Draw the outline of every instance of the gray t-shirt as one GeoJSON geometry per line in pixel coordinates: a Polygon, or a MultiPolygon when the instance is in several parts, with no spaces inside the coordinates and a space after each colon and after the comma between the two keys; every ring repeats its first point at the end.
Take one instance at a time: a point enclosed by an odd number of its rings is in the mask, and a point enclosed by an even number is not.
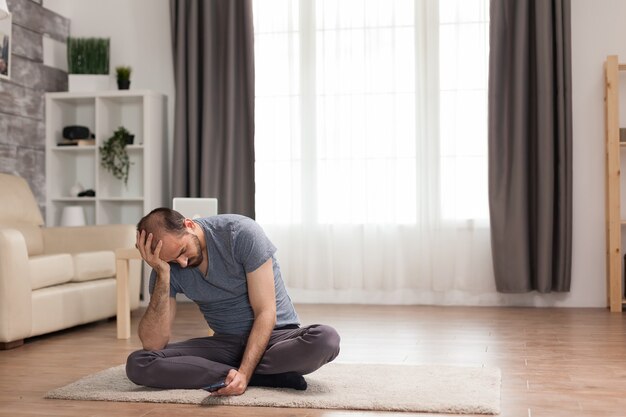
{"type": "MultiPolygon", "coordinates": [[[[249,301],[246,273],[254,271],[265,263],[268,259],[272,258],[276,299],[276,328],[299,323],[299,319],[284,286],[278,262],[274,256],[276,248],[267,237],[261,227],[252,219],[240,215],[225,214],[194,220],[204,231],[208,256],[208,273],[205,278],[197,267],[183,268],[176,263],[171,263],[170,296],[174,298],[177,293],[183,293],[197,304],[210,327],[218,334],[244,334],[251,330],[254,319],[254,314],[249,301]]],[[[149,288],[152,293],[157,275],[152,271],[149,288]]]]}

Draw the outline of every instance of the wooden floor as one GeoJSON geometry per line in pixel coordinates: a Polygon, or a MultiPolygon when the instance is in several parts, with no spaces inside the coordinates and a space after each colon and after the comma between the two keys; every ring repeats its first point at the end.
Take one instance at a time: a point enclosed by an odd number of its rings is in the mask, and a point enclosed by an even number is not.
{"type": "MultiPolygon", "coordinates": [[[[297,307],[303,323],[321,322],[335,326],[343,338],[338,362],[439,363],[499,366],[502,370],[502,416],[528,417],[551,416],[626,416],[626,322],[621,314],[612,314],[604,309],[544,309],[391,306],[339,306],[301,305],[297,307]]],[[[45,400],[43,396],[49,390],[69,383],[89,374],[124,362],[128,354],[141,347],[135,335],[129,340],[116,340],[114,321],[104,321],[29,340],[23,347],[8,351],[0,351],[0,416],[137,416],[283,416],[314,417],[391,416],[424,416],[428,414],[364,412],[360,411],[233,407],[201,407],[192,405],[45,400]]],[[[205,335],[206,326],[193,304],[179,305],[174,340],[205,335]]],[[[133,336],[142,310],[133,313],[133,336]]]]}

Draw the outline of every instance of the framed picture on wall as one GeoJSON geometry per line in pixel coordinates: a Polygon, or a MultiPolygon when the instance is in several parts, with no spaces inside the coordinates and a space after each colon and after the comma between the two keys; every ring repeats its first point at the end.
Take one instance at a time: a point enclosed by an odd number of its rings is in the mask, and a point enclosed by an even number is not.
{"type": "Polygon", "coordinates": [[[10,79],[10,70],[11,48],[11,36],[12,20],[12,16],[9,14],[8,18],[0,19],[0,79],[10,79]]]}

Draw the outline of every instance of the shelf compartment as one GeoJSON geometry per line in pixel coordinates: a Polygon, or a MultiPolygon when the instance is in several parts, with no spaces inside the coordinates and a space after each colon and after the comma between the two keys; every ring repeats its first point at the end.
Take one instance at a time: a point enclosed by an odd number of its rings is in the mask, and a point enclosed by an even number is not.
{"type": "Polygon", "coordinates": [[[50,186],[49,193],[57,198],[68,197],[77,197],[70,194],[70,189],[76,184],[80,184],[85,189],[95,189],[95,172],[94,167],[96,163],[95,152],[72,152],[63,151],[49,153],[48,162],[48,178],[50,186]],[[53,177],[54,181],[50,181],[53,177]]]}
{"type": "Polygon", "coordinates": [[[119,199],[121,200],[100,200],[98,203],[98,224],[137,224],[144,214],[143,211],[143,200],[132,201],[119,199]]]}
{"type": "Polygon", "coordinates": [[[48,227],[61,225],[61,221],[63,209],[68,206],[81,206],[85,213],[86,225],[96,225],[95,203],[95,199],[76,198],[72,199],[68,198],[69,199],[56,200],[52,200],[51,204],[46,209],[50,211],[50,215],[53,220],[53,224],[47,224],[48,227]]]}
{"type": "Polygon", "coordinates": [[[48,129],[53,129],[47,133],[48,141],[48,146],[52,147],[63,139],[62,132],[64,127],[74,125],[87,126],[93,134],[95,127],[96,102],[94,97],[66,97],[50,96],[48,102],[47,112],[48,129]]]}
{"type": "Polygon", "coordinates": [[[98,197],[105,199],[114,199],[118,198],[127,199],[136,199],[144,195],[144,158],[141,147],[129,148],[128,152],[130,163],[128,181],[125,185],[123,180],[116,178],[108,171],[100,166],[100,154],[98,151],[98,197]]]}
{"type": "Polygon", "coordinates": [[[130,133],[134,135],[134,141],[133,146],[143,144],[144,136],[144,97],[139,95],[127,95],[129,96],[111,97],[102,97],[98,98],[98,109],[99,109],[97,138],[100,145],[109,138],[113,136],[113,132],[121,126],[125,127],[130,133]]]}

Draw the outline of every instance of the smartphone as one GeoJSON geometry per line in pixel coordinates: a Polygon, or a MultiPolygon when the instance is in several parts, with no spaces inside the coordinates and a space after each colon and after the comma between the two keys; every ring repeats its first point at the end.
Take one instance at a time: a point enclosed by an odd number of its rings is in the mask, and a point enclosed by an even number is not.
{"type": "Polygon", "coordinates": [[[220,381],[222,382],[215,383],[202,388],[203,389],[209,392],[213,392],[218,390],[226,386],[227,385],[224,381],[220,381]]]}

